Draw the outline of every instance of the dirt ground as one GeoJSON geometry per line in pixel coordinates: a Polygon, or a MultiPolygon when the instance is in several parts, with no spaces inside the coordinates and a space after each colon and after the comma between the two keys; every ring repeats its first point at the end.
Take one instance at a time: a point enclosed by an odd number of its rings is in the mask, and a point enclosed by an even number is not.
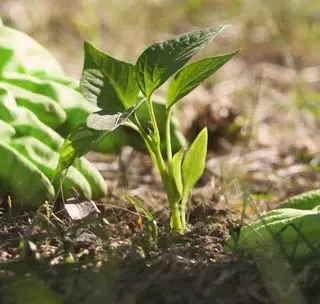
{"type": "MultiPolygon", "coordinates": [[[[23,211],[20,207],[0,215],[0,303],[7,303],[184,303],[320,303],[320,266],[318,254],[311,260],[292,265],[278,256],[267,253],[263,256],[249,256],[241,252],[225,252],[225,242],[230,232],[238,233],[242,213],[246,224],[291,196],[320,187],[320,146],[319,103],[320,77],[319,44],[307,45],[302,27],[293,32],[289,31],[296,14],[288,17],[283,32],[281,14],[267,23],[277,22],[278,30],[266,36],[266,29],[248,15],[261,16],[253,10],[248,12],[242,7],[241,20],[229,34],[218,40],[223,50],[243,49],[238,56],[228,63],[211,82],[206,83],[183,100],[179,113],[181,130],[191,140],[204,125],[209,129],[209,148],[205,172],[194,190],[190,200],[189,231],[184,236],[168,234],[168,209],[164,192],[159,177],[147,155],[127,147],[122,151],[120,164],[117,156],[91,153],[87,156],[102,173],[108,185],[108,195],[96,202],[101,214],[87,222],[73,222],[64,211],[56,211],[48,216],[45,205],[36,211],[23,211]],[[158,244],[150,240],[150,223],[122,197],[128,193],[139,196],[153,215],[159,230],[158,244]]],[[[132,20],[137,12],[132,5],[115,15],[110,8],[104,21],[87,18],[88,7],[83,7],[76,1],[70,1],[70,7],[57,0],[55,7],[38,4],[43,17],[38,19],[34,9],[35,1],[28,0],[28,10],[22,1],[5,1],[0,4],[2,19],[27,32],[49,48],[65,66],[68,73],[76,77],[81,67],[80,46],[84,37],[90,36],[93,40],[123,56],[135,54],[141,45],[156,38],[151,35],[156,27],[162,33],[180,32],[194,24],[194,15],[187,12],[176,20],[166,26],[157,19],[160,2],[165,3],[162,13],[171,12],[169,1],[152,1],[144,6],[139,2],[139,9],[148,7],[148,18],[136,18],[137,26],[132,20]],[[133,47],[135,41],[127,38],[140,28],[145,28],[139,46],[133,47]],[[129,17],[132,23],[123,25],[123,32],[118,34],[119,22],[129,17]],[[108,33],[109,45],[99,33],[104,30],[108,33]],[[88,19],[88,24],[79,24],[79,17],[88,19]],[[151,26],[145,27],[146,20],[154,22],[151,26]],[[118,48],[119,40],[124,43],[118,48]]],[[[196,12],[198,20],[209,20],[204,10],[196,12]]],[[[218,20],[229,17],[221,13],[218,20]]],[[[222,1],[211,1],[223,7],[222,1]]]]}
{"type": "MultiPolygon", "coordinates": [[[[210,162],[220,158],[215,156],[208,158],[206,172],[199,182],[191,198],[189,215],[190,231],[182,236],[173,236],[168,233],[168,214],[165,193],[148,157],[139,151],[132,156],[128,147],[122,154],[123,170],[118,170],[119,163],[116,156],[91,153],[89,157],[103,173],[109,185],[109,195],[97,203],[104,221],[98,219],[86,224],[74,223],[60,212],[56,214],[59,219],[51,218],[50,226],[44,219],[45,210],[40,210],[36,213],[19,212],[10,216],[6,213],[1,220],[1,276],[0,293],[1,303],[128,303],[318,303],[320,296],[317,286],[320,282],[318,260],[296,269],[288,281],[283,280],[279,283],[280,272],[273,272],[268,279],[263,270],[266,265],[276,263],[272,257],[248,257],[239,252],[227,255],[224,249],[225,241],[231,231],[238,227],[242,203],[238,202],[239,198],[237,191],[226,190],[226,182],[240,186],[240,181],[227,181],[209,168],[210,162]],[[159,228],[159,240],[156,248],[149,239],[148,222],[131,206],[121,196],[129,192],[142,198],[149,210],[153,212],[159,228]]],[[[252,156],[245,165],[241,163],[242,175],[238,176],[258,199],[247,213],[248,220],[271,208],[277,203],[258,194],[267,191],[275,201],[305,190],[300,184],[313,188],[319,187],[319,174],[307,169],[295,173],[295,167],[304,166],[298,158],[288,166],[284,161],[288,156],[283,151],[259,153],[262,159],[252,156]],[[267,177],[270,167],[279,171],[284,170],[289,172],[282,184],[267,177]],[[252,162],[264,162],[251,172],[252,162]]]]}

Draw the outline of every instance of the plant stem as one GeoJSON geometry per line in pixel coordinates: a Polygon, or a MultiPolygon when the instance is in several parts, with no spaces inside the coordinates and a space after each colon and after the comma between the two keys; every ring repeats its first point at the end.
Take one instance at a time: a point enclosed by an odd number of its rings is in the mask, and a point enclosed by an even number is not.
{"type": "Polygon", "coordinates": [[[158,144],[152,140],[148,134],[146,133],[137,117],[135,117],[136,125],[137,128],[140,135],[144,141],[144,142],[151,157],[164,183],[165,178],[166,180],[167,169],[161,153],[160,144],[160,140],[158,144]]]}
{"type": "Polygon", "coordinates": [[[182,233],[185,231],[184,226],[181,220],[181,216],[179,208],[179,205],[176,203],[170,206],[171,212],[171,222],[173,231],[178,233],[182,233]]]}
{"type": "Polygon", "coordinates": [[[154,139],[159,146],[160,144],[160,135],[156,119],[153,107],[152,102],[150,97],[148,97],[146,102],[149,113],[149,114],[153,128],[153,135],[154,139]]]}
{"type": "MultiPolygon", "coordinates": [[[[178,233],[184,232],[184,226],[182,225],[180,212],[179,205],[175,200],[176,198],[174,184],[174,180],[171,176],[165,163],[161,152],[161,148],[160,135],[154,111],[150,96],[147,100],[147,105],[151,122],[153,127],[153,134],[149,135],[144,131],[142,127],[136,118],[138,128],[140,129],[140,133],[143,139],[155,165],[161,177],[165,190],[166,191],[171,213],[171,218],[172,230],[178,233]]],[[[170,129],[170,121],[171,111],[169,110],[166,114],[166,137],[167,149],[168,157],[170,157],[170,163],[172,160],[171,142],[170,129]],[[169,148],[167,147],[169,142],[169,148]]]]}
{"type": "Polygon", "coordinates": [[[181,201],[180,208],[181,220],[183,229],[185,229],[187,228],[186,215],[186,207],[189,197],[189,193],[185,194],[184,194],[181,201]]]}
{"type": "Polygon", "coordinates": [[[167,154],[167,158],[169,165],[172,161],[172,154],[171,137],[171,128],[170,124],[171,120],[172,108],[171,106],[170,108],[166,109],[166,144],[167,154]]]}

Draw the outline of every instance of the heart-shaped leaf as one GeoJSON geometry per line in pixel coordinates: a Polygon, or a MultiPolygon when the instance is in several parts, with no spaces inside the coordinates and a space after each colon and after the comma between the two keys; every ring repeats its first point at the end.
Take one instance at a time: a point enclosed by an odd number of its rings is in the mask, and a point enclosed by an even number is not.
{"type": "Polygon", "coordinates": [[[170,77],[186,64],[190,58],[198,52],[202,48],[215,38],[226,26],[217,26],[211,28],[199,29],[162,42],[155,43],[143,52],[138,59],[135,67],[136,73],[136,78],[139,86],[144,95],[148,97],[170,77]]]}
{"type": "Polygon", "coordinates": [[[205,163],[207,151],[207,145],[208,135],[207,128],[204,128],[198,135],[190,147],[186,154],[182,164],[182,170],[183,192],[183,198],[187,195],[199,179],[203,173],[205,167],[205,163]]]}
{"type": "Polygon", "coordinates": [[[167,91],[167,107],[170,107],[183,97],[194,89],[201,83],[217,71],[221,67],[233,57],[238,51],[233,53],[220,56],[210,57],[212,58],[206,58],[193,63],[185,67],[177,73],[171,82],[167,91]]]}
{"type": "Polygon", "coordinates": [[[121,111],[127,109],[135,104],[139,93],[139,88],[135,80],[135,69],[133,64],[121,61],[106,54],[96,48],[88,42],[85,42],[84,46],[85,54],[84,66],[80,83],[80,87],[85,98],[92,103],[105,110],[111,111],[121,111]]]}

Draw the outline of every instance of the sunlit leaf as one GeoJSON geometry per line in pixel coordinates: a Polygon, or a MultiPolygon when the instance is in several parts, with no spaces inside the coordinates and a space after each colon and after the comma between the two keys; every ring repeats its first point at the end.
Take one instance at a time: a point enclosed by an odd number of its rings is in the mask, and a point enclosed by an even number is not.
{"type": "Polygon", "coordinates": [[[171,82],[167,91],[167,107],[171,106],[194,89],[201,83],[217,71],[221,67],[233,57],[237,52],[229,54],[203,59],[193,63],[181,69],[175,76],[171,82]]]}
{"type": "Polygon", "coordinates": [[[59,159],[59,163],[57,168],[56,173],[66,169],[72,165],[76,158],[84,155],[90,151],[96,143],[104,137],[108,132],[99,131],[91,129],[84,125],[82,125],[77,128],[67,137],[63,143],[62,147],[60,148],[59,159]]]}
{"type": "Polygon", "coordinates": [[[281,203],[278,208],[292,208],[299,209],[303,210],[312,209],[320,205],[320,189],[316,190],[314,190],[303,193],[290,198],[281,203]]]}
{"type": "Polygon", "coordinates": [[[249,253],[258,252],[263,252],[267,250],[277,249],[281,245],[284,252],[294,258],[310,255],[314,253],[313,245],[318,244],[319,240],[320,226],[319,228],[320,214],[318,210],[303,210],[291,208],[285,208],[283,209],[277,209],[269,212],[251,224],[242,228],[238,239],[229,238],[227,241],[226,248],[227,251],[231,249],[238,248],[245,250],[249,253]]]}
{"type": "Polygon", "coordinates": [[[88,101],[105,110],[111,111],[121,111],[127,109],[135,104],[139,93],[139,88],[135,80],[135,70],[134,65],[114,58],[104,53],[96,48],[88,42],[85,42],[84,46],[85,54],[85,60],[80,85],[82,92],[88,101]]]}
{"type": "Polygon", "coordinates": [[[64,77],[63,69],[52,55],[41,45],[26,34],[9,27],[0,25],[0,74],[5,75],[19,72],[22,73],[44,77],[51,75],[51,77],[64,77]]]}
{"type": "Polygon", "coordinates": [[[139,57],[135,68],[137,81],[141,90],[146,97],[150,97],[153,92],[159,87],[171,76],[187,63],[190,58],[211,41],[226,27],[224,26],[218,26],[210,28],[199,29],[176,37],[168,40],[156,43],[145,50],[139,57]]]}
{"type": "Polygon", "coordinates": [[[183,190],[182,174],[181,169],[182,162],[184,154],[185,149],[182,149],[176,153],[173,157],[171,165],[171,168],[172,174],[174,178],[177,189],[181,197],[182,196],[183,190]]]}
{"type": "Polygon", "coordinates": [[[88,116],[87,125],[81,125],[66,138],[60,150],[60,155],[58,169],[56,169],[60,171],[66,169],[73,164],[76,158],[84,155],[93,149],[95,145],[108,135],[109,133],[113,131],[125,122],[132,114],[144,101],[142,98],[135,106],[122,113],[111,115],[101,115],[101,113],[94,113],[88,116]]]}
{"type": "Polygon", "coordinates": [[[205,163],[207,151],[207,145],[208,135],[207,128],[204,128],[198,135],[186,153],[185,157],[182,164],[182,174],[183,188],[184,195],[189,192],[199,179],[203,173],[205,167],[205,163]]]}
{"type": "Polygon", "coordinates": [[[121,112],[113,114],[109,114],[109,111],[104,111],[104,110],[90,114],[87,119],[87,127],[97,130],[104,131],[112,131],[114,130],[133,114],[137,109],[145,100],[146,99],[141,99],[135,106],[131,107],[126,111],[121,113],[121,112]]]}

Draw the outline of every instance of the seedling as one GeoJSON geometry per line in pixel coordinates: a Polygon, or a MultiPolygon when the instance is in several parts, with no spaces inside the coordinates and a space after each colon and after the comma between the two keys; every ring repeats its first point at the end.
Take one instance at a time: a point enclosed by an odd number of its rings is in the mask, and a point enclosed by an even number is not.
{"type": "Polygon", "coordinates": [[[85,54],[84,65],[80,85],[81,90],[86,99],[99,107],[101,111],[90,114],[87,119],[86,124],[79,127],[67,137],[60,151],[60,158],[57,171],[61,172],[71,166],[77,157],[80,157],[93,149],[94,145],[121,125],[131,128],[140,135],[161,177],[167,196],[171,213],[170,224],[173,231],[179,233],[185,232],[187,228],[186,217],[187,202],[192,189],[202,174],[205,166],[208,133],[206,127],[201,131],[189,148],[173,153],[170,121],[173,108],[178,101],[189,93],[231,59],[237,52],[203,59],[185,66],[190,59],[217,36],[227,26],[216,26],[216,27],[200,29],[152,45],[143,51],[135,64],[122,61],[102,52],[86,41],[84,45],[85,54]],[[172,77],[167,90],[165,105],[166,109],[164,117],[156,117],[152,96],[155,91],[167,81],[172,77]],[[143,104],[147,107],[150,124],[143,124],[138,108],[143,104]],[[165,121],[165,133],[162,137],[159,131],[160,120],[165,121]],[[164,144],[166,149],[164,154],[161,148],[164,144]]]}

